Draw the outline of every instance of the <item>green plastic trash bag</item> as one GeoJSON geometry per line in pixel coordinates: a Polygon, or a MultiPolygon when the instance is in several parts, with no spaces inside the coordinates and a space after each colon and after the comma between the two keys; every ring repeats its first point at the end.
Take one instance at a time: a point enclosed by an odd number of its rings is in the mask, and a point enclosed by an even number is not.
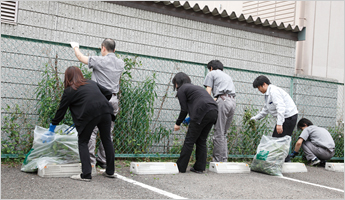
{"type": "Polygon", "coordinates": [[[291,138],[290,136],[279,137],[275,137],[267,136],[263,135],[261,139],[260,143],[257,149],[256,154],[254,158],[250,167],[252,171],[260,172],[275,176],[282,176],[281,170],[285,160],[288,154],[290,146],[291,138]]]}
{"type": "Polygon", "coordinates": [[[28,172],[35,172],[39,169],[43,169],[47,164],[54,164],[79,163],[80,161],[78,147],[78,134],[75,128],[67,134],[63,132],[70,127],[64,124],[62,125],[58,125],[55,130],[55,137],[51,142],[47,143],[42,143],[41,136],[49,129],[38,126],[35,125],[33,146],[26,156],[21,168],[21,171],[28,172]]]}

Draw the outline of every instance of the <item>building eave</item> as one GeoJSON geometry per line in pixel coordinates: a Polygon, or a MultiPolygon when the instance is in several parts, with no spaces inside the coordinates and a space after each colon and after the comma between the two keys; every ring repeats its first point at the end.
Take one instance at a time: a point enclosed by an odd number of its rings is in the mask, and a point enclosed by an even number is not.
{"type": "Polygon", "coordinates": [[[282,23],[278,25],[276,21],[271,22],[271,23],[266,20],[262,21],[259,17],[255,19],[251,16],[246,17],[242,14],[237,16],[235,12],[228,14],[225,10],[221,13],[216,9],[210,10],[208,6],[202,8],[196,3],[193,7],[186,1],[183,5],[178,1],[106,1],[106,2],[153,12],[177,17],[201,22],[220,26],[232,28],[265,35],[297,41],[298,39],[298,32],[301,31],[298,26],[292,28],[290,24],[286,25],[282,23]]]}

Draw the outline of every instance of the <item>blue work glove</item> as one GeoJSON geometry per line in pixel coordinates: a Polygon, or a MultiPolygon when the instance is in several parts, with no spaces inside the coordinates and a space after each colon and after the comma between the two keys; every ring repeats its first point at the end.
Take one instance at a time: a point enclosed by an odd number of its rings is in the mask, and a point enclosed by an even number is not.
{"type": "Polygon", "coordinates": [[[49,131],[54,133],[55,131],[56,125],[53,125],[50,123],[49,131]]]}
{"type": "Polygon", "coordinates": [[[54,140],[55,136],[54,130],[55,132],[56,125],[54,125],[50,124],[49,130],[44,133],[41,137],[42,142],[44,143],[48,143],[54,140]]]}
{"type": "Polygon", "coordinates": [[[185,118],[186,119],[182,122],[184,125],[188,125],[190,122],[190,117],[189,117],[185,118]]]}
{"type": "Polygon", "coordinates": [[[289,155],[291,156],[289,157],[293,158],[300,153],[295,151],[289,155]]]}

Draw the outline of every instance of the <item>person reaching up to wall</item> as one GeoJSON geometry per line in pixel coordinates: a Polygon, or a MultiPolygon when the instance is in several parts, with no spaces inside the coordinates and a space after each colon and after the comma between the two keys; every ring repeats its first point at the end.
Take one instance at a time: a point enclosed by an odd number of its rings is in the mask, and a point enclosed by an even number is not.
{"type": "MultiPolygon", "coordinates": [[[[88,65],[93,71],[91,78],[94,81],[111,91],[112,95],[111,99],[109,101],[113,107],[115,117],[119,111],[118,101],[117,94],[119,92],[121,75],[124,70],[124,61],[116,57],[115,53],[115,48],[116,44],[114,40],[109,38],[105,38],[101,45],[101,56],[86,56],[81,53],[79,48],[79,44],[75,42],[70,43],[75,52],[77,59],[81,62],[88,65]]],[[[105,151],[102,142],[99,145],[98,150],[97,159],[95,153],[96,143],[96,139],[98,131],[98,127],[96,126],[92,133],[89,144],[89,148],[91,159],[91,164],[94,166],[98,166],[105,169],[106,167],[105,151]]],[[[111,132],[112,134],[114,127],[114,122],[112,122],[110,126],[111,132]]],[[[113,141],[113,136],[111,133],[111,138],[113,141]]]]}

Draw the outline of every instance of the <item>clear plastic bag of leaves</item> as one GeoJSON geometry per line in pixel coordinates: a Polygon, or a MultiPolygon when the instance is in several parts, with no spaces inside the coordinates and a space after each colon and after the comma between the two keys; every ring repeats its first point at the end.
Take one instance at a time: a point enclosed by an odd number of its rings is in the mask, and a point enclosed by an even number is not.
{"type": "Polygon", "coordinates": [[[28,172],[35,172],[39,169],[43,169],[47,164],[54,164],[79,163],[80,161],[78,147],[78,134],[75,128],[68,133],[63,131],[68,130],[69,126],[64,124],[56,126],[54,140],[48,143],[42,143],[41,136],[49,129],[38,126],[35,126],[33,146],[26,156],[21,168],[21,171],[28,172]]]}
{"type": "Polygon", "coordinates": [[[263,135],[261,139],[260,143],[257,149],[256,154],[252,162],[250,169],[253,171],[260,172],[275,176],[283,176],[281,172],[285,159],[288,154],[290,146],[291,138],[290,136],[279,137],[275,137],[267,136],[263,135]]]}

